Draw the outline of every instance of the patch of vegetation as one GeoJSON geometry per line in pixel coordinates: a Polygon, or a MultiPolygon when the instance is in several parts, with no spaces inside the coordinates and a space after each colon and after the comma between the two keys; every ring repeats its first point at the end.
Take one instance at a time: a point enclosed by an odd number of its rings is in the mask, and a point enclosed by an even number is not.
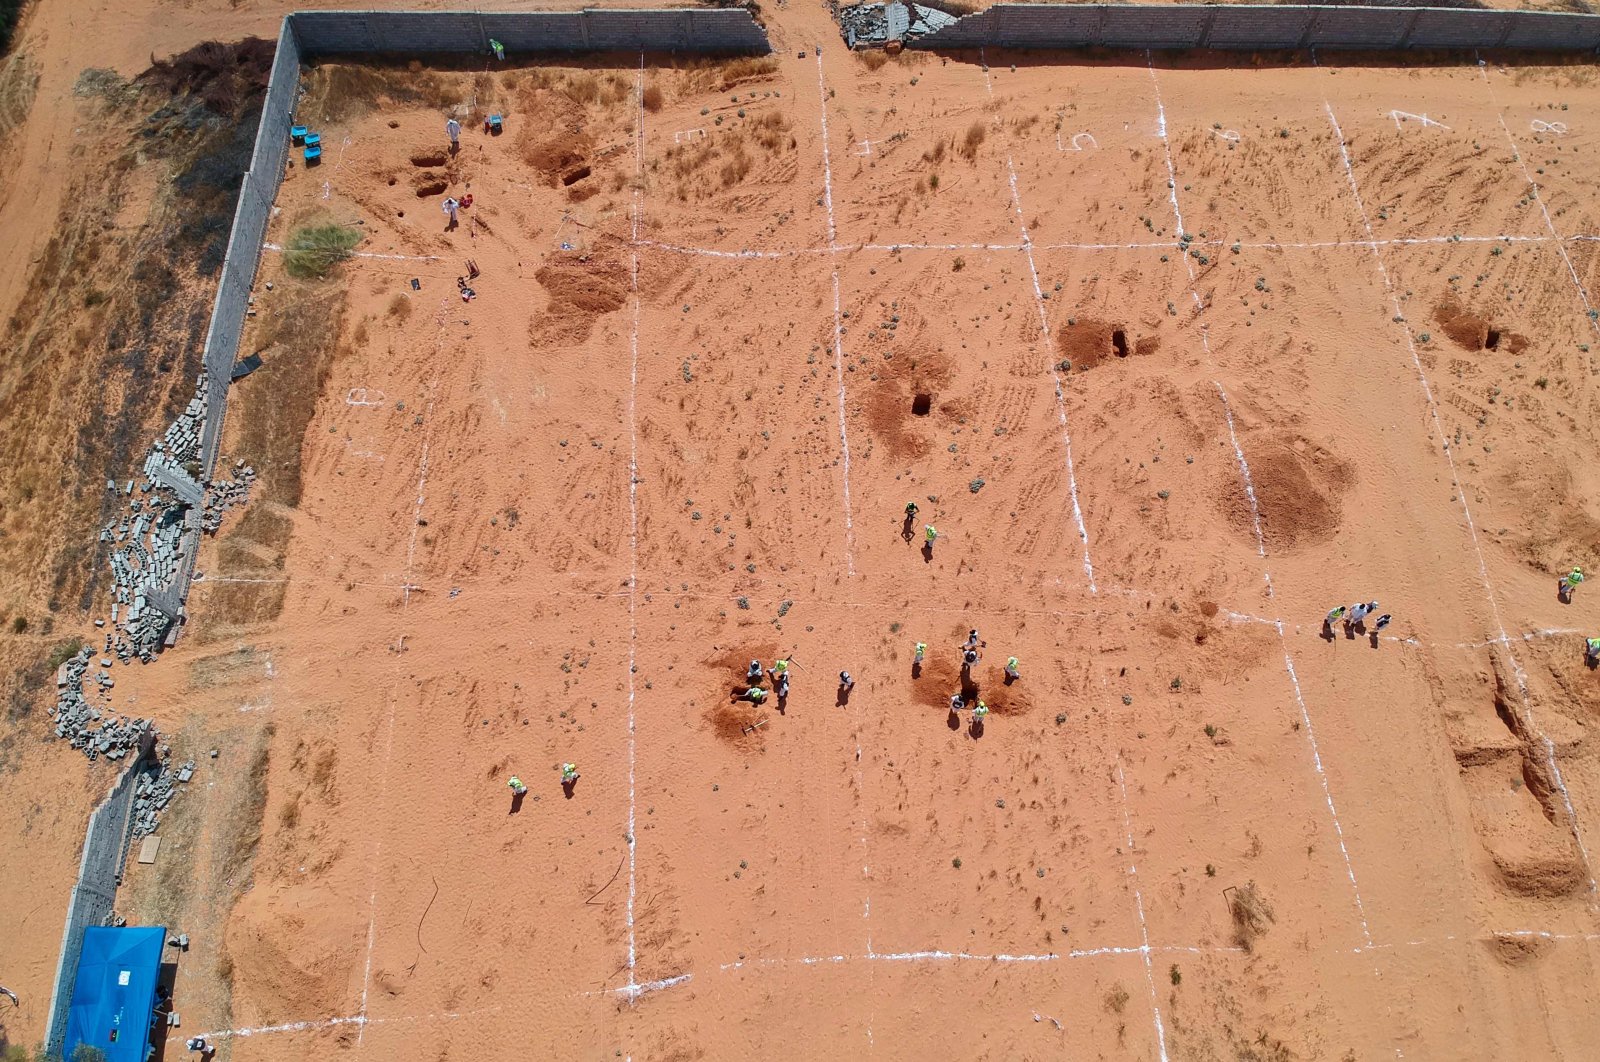
{"type": "Polygon", "coordinates": [[[326,277],[336,265],[348,259],[362,237],[360,232],[354,228],[331,223],[301,227],[291,234],[284,254],[285,268],[290,276],[300,279],[321,279],[326,277]]]}

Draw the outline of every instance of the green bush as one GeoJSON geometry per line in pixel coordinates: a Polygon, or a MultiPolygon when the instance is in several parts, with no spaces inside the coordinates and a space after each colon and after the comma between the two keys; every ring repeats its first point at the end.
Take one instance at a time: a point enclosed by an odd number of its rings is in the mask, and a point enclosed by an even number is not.
{"type": "Polygon", "coordinates": [[[290,236],[285,253],[285,267],[290,276],[302,279],[325,278],[337,263],[347,260],[363,236],[355,229],[330,223],[299,228],[290,236]]]}

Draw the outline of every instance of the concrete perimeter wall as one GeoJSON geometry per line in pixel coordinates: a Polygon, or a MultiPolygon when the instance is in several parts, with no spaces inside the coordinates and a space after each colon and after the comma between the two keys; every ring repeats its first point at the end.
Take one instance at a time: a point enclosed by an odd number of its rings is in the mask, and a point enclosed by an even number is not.
{"type": "Polygon", "coordinates": [[[53,992],[45,1043],[52,1058],[61,1053],[84,933],[87,927],[107,924],[111,916],[125,858],[129,824],[137,776],[145,761],[142,755],[128,765],[89,820],[84,843],[79,876],[71,895],[53,992]]]}
{"type": "Polygon", "coordinates": [[[489,53],[489,39],[499,40],[511,57],[532,52],[667,51],[737,54],[765,54],[771,48],[764,32],[743,9],[686,8],[642,10],[603,9],[567,12],[379,11],[305,11],[291,16],[302,55],[363,54],[489,53]]]}
{"type": "Polygon", "coordinates": [[[1148,5],[1002,4],[965,17],[942,30],[906,42],[910,48],[953,49],[979,47],[1269,50],[1310,48],[1384,50],[1458,49],[1525,49],[1568,52],[1593,52],[1600,47],[1600,15],[1470,9],[1236,5],[1148,5]]]}

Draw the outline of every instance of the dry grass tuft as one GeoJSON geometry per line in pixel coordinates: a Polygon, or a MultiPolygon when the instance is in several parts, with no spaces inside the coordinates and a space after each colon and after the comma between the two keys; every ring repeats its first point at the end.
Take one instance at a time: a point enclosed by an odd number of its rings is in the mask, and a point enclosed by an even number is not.
{"type": "Polygon", "coordinates": [[[891,61],[889,55],[883,50],[857,51],[855,54],[859,62],[869,71],[876,72],[891,61]]]}
{"type": "Polygon", "coordinates": [[[1256,940],[1266,933],[1275,920],[1273,910],[1254,882],[1250,881],[1245,885],[1231,890],[1229,903],[1234,925],[1234,936],[1236,943],[1247,951],[1252,951],[1256,940]]]}
{"type": "Polygon", "coordinates": [[[985,141],[987,133],[987,124],[981,120],[976,120],[968,128],[963,139],[961,150],[961,155],[970,161],[975,161],[978,150],[985,141]]]}
{"type": "Polygon", "coordinates": [[[652,84],[645,87],[642,94],[642,103],[645,109],[652,113],[658,112],[664,104],[664,97],[661,89],[658,85],[652,84]]]}

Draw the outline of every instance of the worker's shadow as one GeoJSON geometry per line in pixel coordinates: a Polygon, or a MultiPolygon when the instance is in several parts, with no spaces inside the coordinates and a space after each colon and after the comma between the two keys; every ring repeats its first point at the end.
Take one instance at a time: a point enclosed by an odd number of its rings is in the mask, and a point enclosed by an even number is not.
{"type": "Polygon", "coordinates": [[[1375,629],[1368,632],[1369,645],[1373,649],[1379,649],[1380,635],[1375,629]]]}
{"type": "Polygon", "coordinates": [[[901,531],[901,536],[908,545],[911,541],[914,534],[914,516],[908,513],[905,517],[901,531]]]}
{"type": "Polygon", "coordinates": [[[923,665],[921,661],[917,660],[913,660],[911,674],[913,679],[920,679],[922,675],[922,671],[923,665]]]}
{"type": "Polygon", "coordinates": [[[846,686],[841,684],[838,689],[836,699],[836,707],[847,707],[854,686],[846,686]]]}
{"type": "Polygon", "coordinates": [[[947,725],[950,730],[954,732],[959,731],[961,726],[959,712],[953,707],[948,711],[947,725]]]}
{"type": "Polygon", "coordinates": [[[520,813],[524,801],[526,796],[526,789],[521,792],[513,792],[511,799],[510,809],[508,814],[513,815],[520,813]]]}
{"type": "Polygon", "coordinates": [[[1585,665],[1589,670],[1593,671],[1600,667],[1600,657],[1585,656],[1585,665]]]}
{"type": "Polygon", "coordinates": [[[565,780],[561,783],[564,796],[567,800],[573,799],[575,795],[575,789],[577,782],[576,778],[571,780],[565,780]]]}
{"type": "Polygon", "coordinates": [[[974,716],[969,723],[969,734],[972,739],[976,740],[982,738],[984,733],[984,723],[981,718],[974,716]]]}
{"type": "Polygon", "coordinates": [[[921,552],[925,563],[931,563],[933,556],[933,547],[931,542],[924,542],[921,552]]]}
{"type": "Polygon", "coordinates": [[[1557,599],[1559,603],[1570,605],[1572,602],[1572,594],[1563,581],[1558,581],[1557,588],[1557,599]]]}

